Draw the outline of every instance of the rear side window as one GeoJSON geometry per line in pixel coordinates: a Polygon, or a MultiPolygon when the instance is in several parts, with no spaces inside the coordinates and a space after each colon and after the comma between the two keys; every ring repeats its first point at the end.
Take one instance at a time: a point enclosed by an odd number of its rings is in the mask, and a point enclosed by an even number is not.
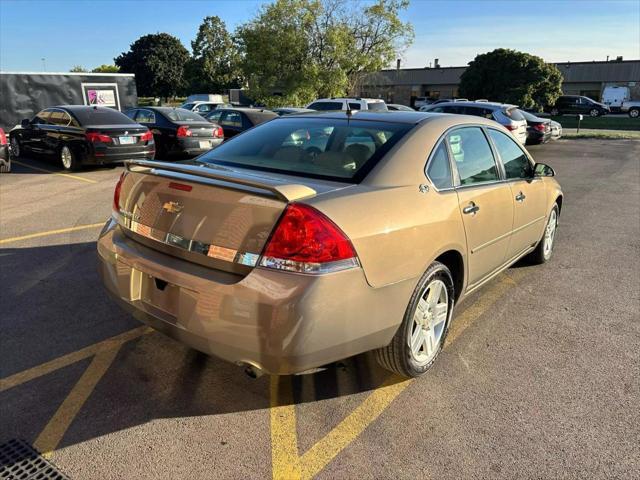
{"type": "Polygon", "coordinates": [[[314,110],[321,111],[342,110],[343,106],[342,102],[316,102],[311,104],[308,108],[314,110]]]}
{"type": "Polygon", "coordinates": [[[451,167],[445,142],[441,142],[435,151],[431,159],[427,168],[427,175],[437,189],[444,189],[452,187],[452,182],[451,167]]]}
{"type": "Polygon", "coordinates": [[[361,105],[358,103],[350,102],[349,105],[349,109],[354,110],[359,110],[361,109],[361,105]]]}
{"type": "Polygon", "coordinates": [[[206,121],[203,117],[196,113],[180,108],[171,108],[173,109],[160,110],[164,115],[172,121],[187,121],[202,122],[206,121]]]}
{"type": "Polygon", "coordinates": [[[242,128],[242,116],[240,113],[232,111],[227,111],[223,113],[223,114],[219,123],[224,126],[229,126],[238,128],[242,128]]]}
{"type": "Polygon", "coordinates": [[[155,123],[156,121],[155,115],[152,111],[148,110],[139,110],[135,118],[136,121],[140,123],[155,123]]]}
{"type": "Polygon", "coordinates": [[[201,113],[206,113],[210,111],[216,107],[209,104],[199,104],[195,109],[196,112],[201,113]]]}
{"type": "Polygon", "coordinates": [[[489,119],[493,119],[493,111],[488,108],[469,106],[465,107],[461,107],[462,111],[467,115],[477,116],[489,119]]]}
{"type": "Polygon", "coordinates": [[[323,178],[341,181],[360,181],[389,149],[413,127],[412,125],[382,122],[372,122],[343,119],[329,119],[282,117],[276,120],[261,124],[246,132],[240,137],[230,139],[215,149],[198,158],[198,161],[238,166],[244,168],[285,173],[314,178],[323,178]]]}
{"type": "Polygon", "coordinates": [[[368,110],[373,111],[387,111],[388,109],[385,103],[383,102],[368,102],[367,104],[368,110]]]}
{"type": "Polygon", "coordinates": [[[507,179],[525,179],[533,177],[533,168],[530,161],[526,155],[513,140],[503,133],[489,128],[489,135],[493,141],[504,166],[507,179]]]}
{"type": "Polygon", "coordinates": [[[209,121],[218,122],[219,122],[220,119],[223,112],[222,110],[215,110],[208,114],[206,117],[209,121]]]}
{"type": "Polygon", "coordinates": [[[46,124],[49,122],[49,118],[51,114],[51,112],[46,110],[40,112],[36,115],[32,121],[32,123],[37,124],[46,124]]]}
{"type": "Polygon", "coordinates": [[[469,185],[495,181],[499,179],[496,165],[494,157],[487,139],[481,129],[477,127],[467,127],[454,130],[447,135],[447,140],[457,168],[461,185],[469,185]]]}
{"type": "Polygon", "coordinates": [[[135,122],[119,111],[106,107],[88,107],[72,111],[82,126],[91,125],[109,125],[134,124],[135,122]]]}

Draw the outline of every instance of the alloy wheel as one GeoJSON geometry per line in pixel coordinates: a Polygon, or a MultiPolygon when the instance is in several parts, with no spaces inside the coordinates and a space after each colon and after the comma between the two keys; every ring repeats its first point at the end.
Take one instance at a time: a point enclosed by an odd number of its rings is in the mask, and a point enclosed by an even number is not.
{"type": "Polygon", "coordinates": [[[413,318],[412,328],[408,330],[407,339],[411,355],[417,364],[426,365],[434,359],[438,352],[441,340],[444,333],[449,313],[449,300],[447,287],[443,281],[436,279],[428,284],[424,290],[417,305],[413,318]]]}
{"type": "Polygon", "coordinates": [[[12,137],[10,141],[13,156],[17,158],[20,157],[20,147],[19,142],[16,137],[12,137]]]}
{"type": "Polygon", "coordinates": [[[590,116],[593,117],[598,117],[599,115],[599,111],[596,109],[592,109],[590,112],[590,116]]]}
{"type": "Polygon", "coordinates": [[[632,118],[638,118],[640,115],[640,110],[636,109],[634,109],[629,112],[629,116],[632,118]]]}
{"type": "Polygon", "coordinates": [[[555,207],[550,214],[549,220],[546,227],[544,236],[543,253],[546,259],[549,257],[552,251],[557,227],[557,213],[555,207]]]}
{"type": "Polygon", "coordinates": [[[63,146],[61,150],[61,162],[65,169],[71,169],[72,165],[72,154],[70,150],[67,146],[63,146]]]}

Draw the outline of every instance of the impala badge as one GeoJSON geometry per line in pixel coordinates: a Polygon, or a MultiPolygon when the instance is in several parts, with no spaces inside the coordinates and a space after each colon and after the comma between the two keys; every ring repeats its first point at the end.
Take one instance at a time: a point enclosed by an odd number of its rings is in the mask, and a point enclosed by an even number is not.
{"type": "Polygon", "coordinates": [[[162,207],[163,209],[169,213],[179,213],[183,210],[184,206],[179,203],[174,201],[168,201],[170,202],[165,202],[162,207]]]}

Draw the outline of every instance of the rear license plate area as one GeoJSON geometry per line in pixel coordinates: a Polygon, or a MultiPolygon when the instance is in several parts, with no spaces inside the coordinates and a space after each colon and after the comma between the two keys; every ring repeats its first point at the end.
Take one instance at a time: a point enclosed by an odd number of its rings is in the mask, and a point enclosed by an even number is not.
{"type": "Polygon", "coordinates": [[[141,292],[141,300],[145,303],[154,307],[164,312],[172,317],[177,317],[179,309],[180,287],[158,278],[148,275],[144,275],[142,279],[141,292]]]}
{"type": "Polygon", "coordinates": [[[199,141],[199,148],[202,149],[206,149],[211,148],[211,142],[209,141],[199,141]]]}
{"type": "Polygon", "coordinates": [[[129,145],[137,143],[135,137],[131,136],[120,136],[119,139],[119,143],[122,145],[129,145]]]}

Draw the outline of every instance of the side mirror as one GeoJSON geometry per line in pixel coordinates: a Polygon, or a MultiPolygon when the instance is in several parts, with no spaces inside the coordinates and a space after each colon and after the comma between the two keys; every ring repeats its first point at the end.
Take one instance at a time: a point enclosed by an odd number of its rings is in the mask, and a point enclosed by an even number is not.
{"type": "Polygon", "coordinates": [[[30,128],[31,124],[31,121],[28,119],[24,119],[22,120],[21,121],[21,128],[30,128]]]}
{"type": "Polygon", "coordinates": [[[553,177],[555,176],[555,172],[553,168],[545,164],[541,163],[537,163],[535,164],[534,175],[536,177],[553,177]]]}

